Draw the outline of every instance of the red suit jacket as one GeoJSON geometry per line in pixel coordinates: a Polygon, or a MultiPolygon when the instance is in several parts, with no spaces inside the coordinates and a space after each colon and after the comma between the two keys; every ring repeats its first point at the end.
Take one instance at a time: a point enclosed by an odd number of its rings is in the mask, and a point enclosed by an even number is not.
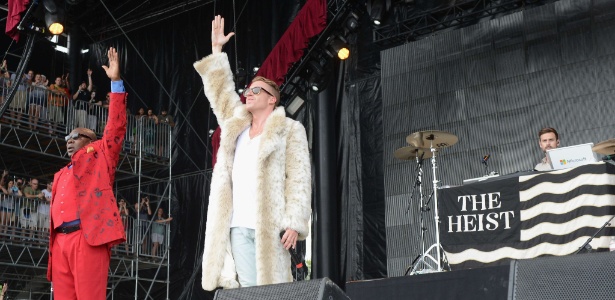
{"type": "MultiPolygon", "coordinates": [[[[126,238],[115,197],[113,193],[113,184],[116,170],[126,130],[127,119],[126,114],[126,93],[111,93],[108,120],[102,139],[93,142],[83,147],[73,154],[71,161],[73,168],[73,181],[77,195],[77,211],[81,221],[81,232],[89,245],[98,246],[106,244],[110,247],[124,242],[126,238]]],[[[55,226],[51,217],[51,227],[47,277],[51,282],[52,258],[52,247],[56,234],[54,230],[55,226]]],[[[59,178],[65,168],[63,168],[54,175],[52,194],[52,206],[54,201],[59,200],[56,195],[59,178]]]]}

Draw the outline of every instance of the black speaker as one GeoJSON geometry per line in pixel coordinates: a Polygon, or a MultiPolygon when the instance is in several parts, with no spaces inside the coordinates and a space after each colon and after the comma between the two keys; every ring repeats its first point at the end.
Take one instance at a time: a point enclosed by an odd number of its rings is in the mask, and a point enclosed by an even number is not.
{"type": "Polygon", "coordinates": [[[267,285],[252,287],[224,290],[218,290],[215,294],[214,300],[235,300],[239,299],[244,300],[260,300],[264,299],[285,300],[349,300],[349,297],[333,282],[327,278],[318,279],[279,284],[267,285]]]}
{"type": "Polygon", "coordinates": [[[538,299],[545,300],[551,299],[555,300],[572,299],[590,299],[594,300],[605,299],[615,299],[615,256],[615,252],[598,252],[600,253],[581,254],[559,257],[546,257],[527,260],[512,260],[510,269],[508,300],[538,299]]]}

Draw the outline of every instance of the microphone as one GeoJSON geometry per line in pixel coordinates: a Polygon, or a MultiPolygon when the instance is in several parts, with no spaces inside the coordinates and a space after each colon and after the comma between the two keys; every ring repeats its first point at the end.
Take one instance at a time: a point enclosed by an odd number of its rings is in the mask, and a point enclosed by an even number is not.
{"type": "Polygon", "coordinates": [[[604,161],[607,161],[612,160],[610,161],[615,161],[615,154],[610,154],[612,155],[607,155],[602,157],[603,162],[604,161]]]}
{"type": "Polygon", "coordinates": [[[491,154],[486,154],[488,155],[483,156],[482,161],[481,163],[483,164],[487,164],[488,159],[489,161],[490,155],[491,154]]]}
{"type": "MultiPolygon", "coordinates": [[[[293,265],[296,267],[297,271],[298,272],[302,273],[304,279],[308,272],[308,270],[307,266],[303,260],[303,258],[297,253],[296,249],[291,247],[291,248],[287,250],[289,251],[293,265]]],[[[280,234],[280,238],[281,240],[286,231],[281,231],[280,234]]]]}

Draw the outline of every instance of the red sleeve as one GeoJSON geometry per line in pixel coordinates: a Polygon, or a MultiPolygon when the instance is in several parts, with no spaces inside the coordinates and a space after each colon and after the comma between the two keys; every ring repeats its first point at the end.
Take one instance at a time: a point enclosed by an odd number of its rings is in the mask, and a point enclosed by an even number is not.
{"type": "Polygon", "coordinates": [[[109,171],[111,182],[114,181],[115,170],[117,165],[125,136],[127,123],[126,110],[126,93],[111,93],[110,96],[109,112],[108,117],[107,124],[104,130],[102,140],[104,152],[108,163],[109,171]]]}

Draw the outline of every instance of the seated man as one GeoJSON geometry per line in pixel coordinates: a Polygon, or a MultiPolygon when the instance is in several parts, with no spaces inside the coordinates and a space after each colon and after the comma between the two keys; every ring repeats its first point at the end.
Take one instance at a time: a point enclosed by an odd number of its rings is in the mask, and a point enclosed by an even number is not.
{"type": "Polygon", "coordinates": [[[542,151],[546,156],[535,166],[534,170],[539,171],[548,171],[552,170],[552,167],[548,157],[546,154],[548,150],[557,148],[560,144],[559,136],[557,132],[554,128],[549,127],[539,130],[539,145],[542,151]]]}

